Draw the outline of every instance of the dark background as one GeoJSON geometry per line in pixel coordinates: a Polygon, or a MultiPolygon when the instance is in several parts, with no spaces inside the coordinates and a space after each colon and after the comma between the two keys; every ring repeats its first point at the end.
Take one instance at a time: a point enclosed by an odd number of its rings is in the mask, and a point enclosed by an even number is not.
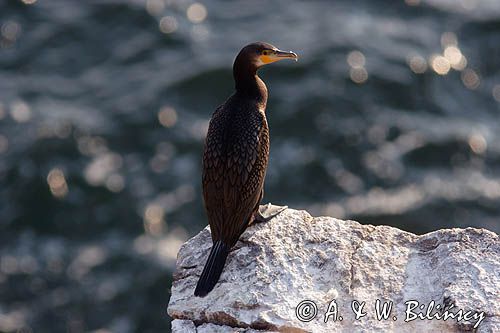
{"type": "Polygon", "coordinates": [[[179,245],[207,225],[201,202],[200,164],[203,141],[212,111],[233,91],[231,64],[241,46],[259,39],[299,54],[300,62],[281,62],[260,71],[269,88],[270,96],[267,113],[271,131],[271,154],[264,201],[307,210],[314,215],[328,215],[373,224],[389,224],[418,234],[442,228],[474,226],[500,232],[500,194],[500,4],[499,0],[315,1],[251,1],[131,0],[84,1],[40,0],[0,0],[0,332],[48,332],[169,332],[170,326],[166,311],[172,274],[179,245]]]}

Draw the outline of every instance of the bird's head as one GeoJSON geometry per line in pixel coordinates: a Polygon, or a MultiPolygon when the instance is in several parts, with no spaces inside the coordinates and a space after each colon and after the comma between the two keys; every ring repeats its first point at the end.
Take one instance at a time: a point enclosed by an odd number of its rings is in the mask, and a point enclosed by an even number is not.
{"type": "Polygon", "coordinates": [[[271,63],[285,59],[293,59],[297,61],[298,57],[294,52],[290,51],[283,51],[270,44],[262,42],[256,42],[247,45],[241,50],[236,58],[235,63],[247,67],[249,67],[256,70],[265,65],[271,63]]]}

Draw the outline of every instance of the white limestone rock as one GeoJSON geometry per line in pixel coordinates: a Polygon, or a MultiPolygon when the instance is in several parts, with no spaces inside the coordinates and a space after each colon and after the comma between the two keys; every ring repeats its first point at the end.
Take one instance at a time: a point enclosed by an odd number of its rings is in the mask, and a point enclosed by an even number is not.
{"type": "Polygon", "coordinates": [[[168,313],[173,319],[172,332],[255,332],[259,331],[302,332],[372,332],[376,331],[395,332],[453,332],[472,331],[481,311],[485,314],[476,332],[500,332],[500,244],[498,235],[485,229],[452,229],[440,230],[420,236],[387,226],[362,225],[353,221],[344,221],[329,217],[311,217],[307,212],[287,209],[269,222],[254,224],[247,229],[228,257],[222,276],[213,291],[203,298],[192,296],[212,244],[208,227],[184,244],[179,251],[168,313]],[[414,320],[405,322],[406,301],[414,300],[427,307],[423,310],[415,309],[411,313],[425,312],[430,301],[450,307],[449,313],[460,311],[478,316],[468,321],[454,319],[442,320],[414,320]],[[313,301],[317,307],[317,316],[309,322],[300,321],[296,315],[296,307],[303,300],[313,301]],[[393,301],[393,309],[388,320],[376,320],[375,301],[393,301]],[[342,320],[324,322],[324,316],[330,303],[334,298],[342,320]],[[366,316],[356,320],[350,304],[354,300],[365,303],[366,316]]]}

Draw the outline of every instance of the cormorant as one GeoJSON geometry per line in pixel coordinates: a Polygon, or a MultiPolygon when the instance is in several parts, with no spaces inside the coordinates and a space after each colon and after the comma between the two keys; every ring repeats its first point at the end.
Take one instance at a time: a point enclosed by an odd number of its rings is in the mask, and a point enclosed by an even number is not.
{"type": "Polygon", "coordinates": [[[228,254],[248,225],[256,219],[263,219],[259,212],[259,204],[263,195],[263,185],[269,157],[269,131],[265,113],[268,93],[265,83],[257,75],[258,69],[264,65],[288,58],[297,59],[297,55],[290,51],[281,51],[269,43],[257,42],[245,46],[239,53],[234,61],[233,72],[236,92],[214,111],[211,119],[204,147],[202,180],[204,203],[211,230],[213,245],[207,261],[196,287],[194,295],[202,297],[207,295],[214,287],[220,277],[228,254]]]}

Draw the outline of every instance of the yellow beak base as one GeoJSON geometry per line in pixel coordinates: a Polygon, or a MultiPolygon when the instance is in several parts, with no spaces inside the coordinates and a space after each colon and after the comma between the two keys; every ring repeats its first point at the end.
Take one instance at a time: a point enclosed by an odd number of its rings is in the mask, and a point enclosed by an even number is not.
{"type": "Polygon", "coordinates": [[[262,55],[258,58],[263,62],[261,63],[267,64],[271,63],[285,59],[293,59],[298,60],[298,56],[294,52],[288,51],[282,51],[278,50],[268,55],[262,55]]]}

